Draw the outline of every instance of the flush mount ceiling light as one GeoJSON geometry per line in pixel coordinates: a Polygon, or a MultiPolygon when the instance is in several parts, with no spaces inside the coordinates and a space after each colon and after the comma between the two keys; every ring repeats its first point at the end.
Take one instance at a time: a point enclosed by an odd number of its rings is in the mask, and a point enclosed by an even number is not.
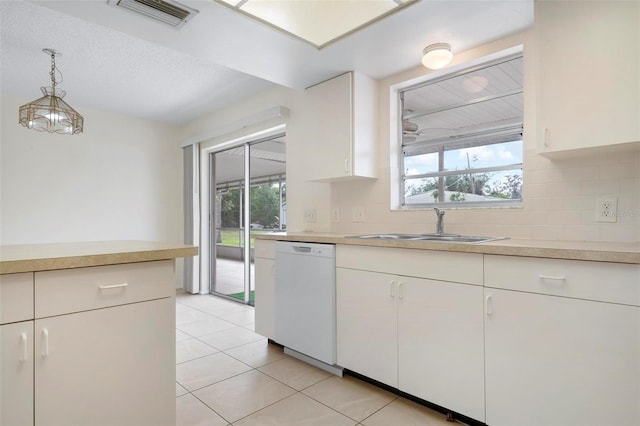
{"type": "Polygon", "coordinates": [[[451,46],[447,43],[436,43],[428,46],[424,48],[423,53],[422,64],[426,67],[432,69],[439,69],[444,67],[450,62],[454,55],[451,52],[451,46]]]}
{"type": "Polygon", "coordinates": [[[39,131],[46,131],[50,133],[69,134],[78,134],[83,132],[83,117],[62,99],[66,95],[65,91],[56,89],[57,84],[62,81],[62,75],[55,65],[55,57],[62,54],[52,49],[43,49],[43,52],[51,57],[51,67],[50,71],[51,83],[51,87],[40,87],[44,96],[27,104],[23,105],[19,108],[19,122],[22,126],[39,131]],[[56,80],[56,71],[60,76],[60,80],[56,80]]]}

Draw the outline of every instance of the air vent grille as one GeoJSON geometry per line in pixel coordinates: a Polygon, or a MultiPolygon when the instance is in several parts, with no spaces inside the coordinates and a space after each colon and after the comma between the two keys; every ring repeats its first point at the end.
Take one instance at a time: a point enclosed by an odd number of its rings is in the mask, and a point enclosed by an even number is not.
{"type": "Polygon", "coordinates": [[[143,15],[147,17],[171,26],[175,28],[180,28],[190,20],[194,16],[200,12],[189,7],[174,1],[166,0],[108,0],[109,5],[120,7],[143,15]]]}

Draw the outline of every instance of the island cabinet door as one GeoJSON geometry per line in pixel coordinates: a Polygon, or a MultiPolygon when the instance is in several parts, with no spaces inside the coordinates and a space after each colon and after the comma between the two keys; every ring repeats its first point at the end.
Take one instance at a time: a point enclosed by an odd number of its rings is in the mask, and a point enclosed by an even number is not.
{"type": "Polygon", "coordinates": [[[0,326],[0,425],[22,426],[33,425],[33,330],[34,324],[32,320],[0,326]]]}
{"type": "Polygon", "coordinates": [[[485,288],[486,308],[485,316],[486,404],[486,423],[493,426],[536,425],[640,425],[640,307],[545,295],[485,288]]]}
{"type": "Polygon", "coordinates": [[[172,297],[40,319],[35,320],[35,425],[175,425],[175,306],[172,297]]]}

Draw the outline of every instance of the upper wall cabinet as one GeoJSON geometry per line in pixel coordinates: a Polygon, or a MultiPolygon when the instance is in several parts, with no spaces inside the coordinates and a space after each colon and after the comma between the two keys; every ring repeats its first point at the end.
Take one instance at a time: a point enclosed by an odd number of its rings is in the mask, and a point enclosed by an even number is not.
{"type": "Polygon", "coordinates": [[[550,0],[535,2],[535,27],[537,51],[537,92],[538,152],[550,156],[563,156],[579,154],[594,148],[611,150],[640,149],[640,1],[572,1],[550,0]]]}
{"type": "Polygon", "coordinates": [[[377,85],[375,80],[356,72],[349,72],[309,88],[305,91],[302,115],[302,122],[305,128],[305,170],[307,181],[332,182],[361,178],[374,178],[376,162],[377,94],[377,85]]]}

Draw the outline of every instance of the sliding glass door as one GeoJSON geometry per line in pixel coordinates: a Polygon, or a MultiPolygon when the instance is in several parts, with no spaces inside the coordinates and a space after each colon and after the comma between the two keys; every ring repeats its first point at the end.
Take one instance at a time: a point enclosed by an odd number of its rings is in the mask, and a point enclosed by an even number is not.
{"type": "Polygon", "coordinates": [[[286,229],[286,167],[284,134],[272,138],[250,142],[225,150],[211,153],[212,182],[211,201],[212,211],[210,216],[212,233],[211,279],[210,292],[253,305],[253,235],[260,233],[286,229]]]}

